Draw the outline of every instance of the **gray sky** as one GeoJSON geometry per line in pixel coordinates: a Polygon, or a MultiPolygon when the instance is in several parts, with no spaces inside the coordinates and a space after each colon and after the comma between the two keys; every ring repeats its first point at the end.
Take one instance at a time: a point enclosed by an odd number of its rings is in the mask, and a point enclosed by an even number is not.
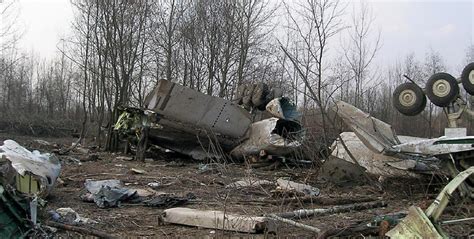
{"type": "Polygon", "coordinates": [[[20,42],[20,49],[27,51],[32,51],[41,57],[49,59],[53,58],[57,52],[57,45],[62,37],[63,39],[70,31],[70,24],[73,19],[73,13],[71,4],[69,0],[19,0],[18,7],[20,12],[19,19],[19,26],[24,33],[20,42]]]}
{"type": "MultiPolygon", "coordinates": [[[[381,31],[382,47],[377,56],[377,65],[387,65],[405,57],[409,52],[414,52],[418,59],[422,60],[426,52],[430,47],[440,52],[449,70],[454,74],[462,67],[467,46],[474,43],[474,0],[457,1],[441,0],[408,1],[394,0],[377,0],[369,2],[376,17],[375,24],[381,31]]],[[[69,0],[19,0],[20,14],[19,23],[25,32],[20,44],[20,48],[27,51],[33,51],[42,57],[52,59],[57,52],[56,46],[61,38],[70,32],[69,25],[73,18],[72,7],[69,0]]]]}

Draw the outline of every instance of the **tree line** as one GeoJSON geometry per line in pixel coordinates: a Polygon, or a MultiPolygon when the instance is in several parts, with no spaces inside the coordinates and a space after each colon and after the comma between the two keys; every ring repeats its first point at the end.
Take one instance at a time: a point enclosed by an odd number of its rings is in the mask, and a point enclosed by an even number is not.
{"type": "MultiPolygon", "coordinates": [[[[38,123],[55,125],[59,128],[76,128],[81,138],[93,137],[99,146],[109,150],[117,149],[118,138],[113,131],[113,125],[118,117],[120,106],[142,107],[145,96],[160,79],[167,79],[210,95],[232,99],[239,85],[260,82],[283,89],[284,94],[292,99],[304,113],[303,122],[318,142],[326,145],[334,139],[335,129],[327,110],[335,100],[344,100],[393,125],[398,133],[425,137],[441,135],[446,123],[441,110],[431,104],[418,116],[409,117],[399,114],[392,106],[391,95],[396,86],[405,81],[402,75],[407,74],[422,86],[432,73],[446,70],[446,63],[436,49],[429,49],[424,53],[410,54],[391,65],[381,67],[375,64],[383,37],[374,24],[375,15],[365,2],[349,5],[339,0],[307,0],[294,3],[263,0],[144,0],[138,1],[116,0],[105,1],[93,0],[73,0],[74,17],[71,34],[58,43],[58,55],[54,60],[45,61],[31,53],[26,53],[17,49],[18,34],[15,30],[14,22],[0,25],[0,109],[3,113],[0,126],[4,128],[20,122],[28,127],[38,123]]],[[[14,19],[14,2],[7,1],[0,12],[4,19],[14,19]]],[[[466,48],[466,62],[474,62],[474,46],[466,48]]]]}

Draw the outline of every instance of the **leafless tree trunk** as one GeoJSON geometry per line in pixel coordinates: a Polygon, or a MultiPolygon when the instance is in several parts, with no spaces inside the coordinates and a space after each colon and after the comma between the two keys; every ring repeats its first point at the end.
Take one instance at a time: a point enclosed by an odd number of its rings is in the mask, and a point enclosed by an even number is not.
{"type": "Polygon", "coordinates": [[[339,1],[319,0],[307,0],[299,6],[297,10],[292,9],[286,4],[286,9],[291,19],[293,32],[298,36],[298,40],[303,46],[299,58],[296,54],[291,54],[290,50],[280,42],[280,46],[295,68],[308,91],[308,97],[312,99],[318,107],[321,115],[323,141],[326,146],[328,142],[327,127],[326,121],[327,119],[326,111],[327,99],[325,96],[328,84],[324,69],[326,62],[326,51],[329,45],[329,40],[343,29],[341,18],[343,13],[343,9],[340,5],[339,1]]]}

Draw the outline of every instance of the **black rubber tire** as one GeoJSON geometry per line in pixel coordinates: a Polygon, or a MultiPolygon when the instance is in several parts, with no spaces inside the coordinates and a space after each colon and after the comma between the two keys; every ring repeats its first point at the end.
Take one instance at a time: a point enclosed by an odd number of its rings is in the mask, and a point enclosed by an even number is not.
{"type": "Polygon", "coordinates": [[[440,107],[444,107],[448,105],[455,100],[459,93],[459,86],[455,78],[451,75],[447,73],[441,72],[440,73],[436,73],[431,76],[428,80],[425,87],[425,91],[427,96],[432,103],[440,107]],[[440,80],[445,80],[449,85],[449,90],[444,96],[436,95],[433,89],[434,85],[439,83],[440,80]]]}
{"type": "MultiPolygon", "coordinates": [[[[470,74],[474,74],[474,73],[470,73],[474,71],[474,62],[469,64],[463,69],[461,76],[461,80],[463,87],[466,91],[468,93],[471,95],[474,95],[474,84],[469,77],[470,74]]],[[[472,75],[471,76],[472,78],[472,75]]]]}
{"type": "Polygon", "coordinates": [[[413,116],[418,114],[423,111],[426,105],[427,100],[425,95],[423,91],[420,87],[415,84],[410,82],[411,83],[404,83],[398,86],[393,93],[393,104],[396,109],[401,113],[408,116],[413,116]],[[409,105],[403,104],[400,100],[401,94],[405,91],[411,92],[413,97],[413,103],[409,105]]]}

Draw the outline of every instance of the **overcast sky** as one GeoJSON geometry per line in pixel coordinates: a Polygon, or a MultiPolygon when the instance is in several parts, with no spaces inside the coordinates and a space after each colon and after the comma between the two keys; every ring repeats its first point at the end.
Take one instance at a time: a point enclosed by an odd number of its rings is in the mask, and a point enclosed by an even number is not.
{"type": "MultiPolygon", "coordinates": [[[[467,46],[474,43],[474,0],[455,1],[443,0],[404,1],[398,0],[379,0],[367,2],[373,9],[376,18],[375,25],[381,30],[382,42],[382,47],[377,56],[377,65],[387,65],[405,57],[409,52],[414,52],[418,59],[422,60],[425,53],[430,47],[440,52],[449,70],[458,71],[462,66],[467,46]]],[[[57,52],[57,45],[60,39],[69,33],[69,27],[73,17],[72,7],[69,0],[19,0],[20,15],[19,24],[24,30],[24,34],[20,44],[21,49],[34,52],[44,58],[53,58],[57,52]]]]}

